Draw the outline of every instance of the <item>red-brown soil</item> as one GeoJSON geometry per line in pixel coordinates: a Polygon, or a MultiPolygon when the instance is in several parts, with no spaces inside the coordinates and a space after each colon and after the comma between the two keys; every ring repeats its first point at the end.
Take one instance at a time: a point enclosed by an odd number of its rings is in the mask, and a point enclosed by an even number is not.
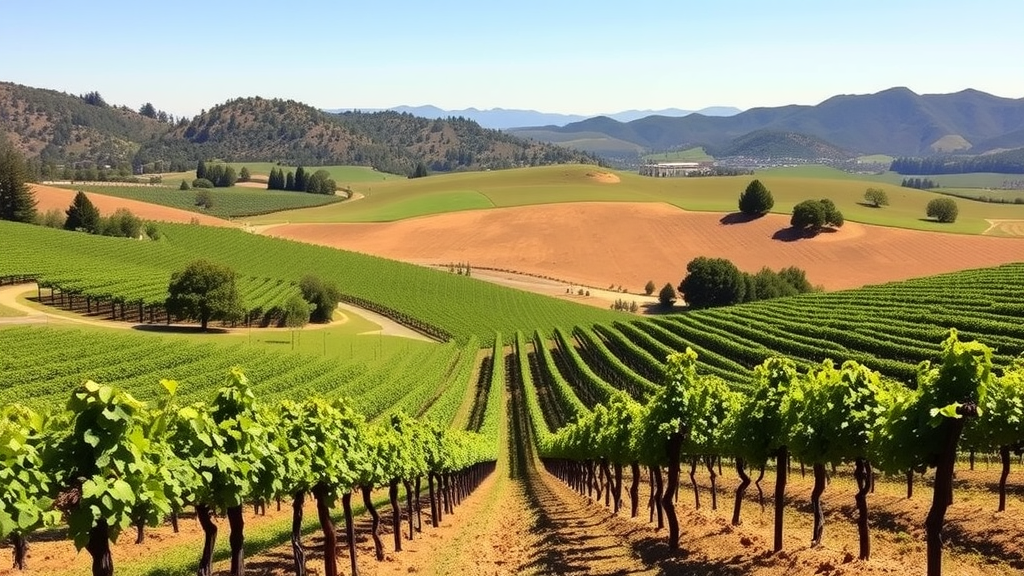
{"type": "MultiPolygon", "coordinates": [[[[98,209],[102,215],[107,216],[120,208],[125,208],[144,220],[184,223],[196,221],[202,225],[232,227],[237,225],[226,220],[203,214],[139,201],[89,192],[87,197],[98,209]]],[[[42,213],[52,209],[66,210],[73,200],[76,192],[72,190],[42,185],[33,184],[31,187],[38,203],[37,210],[42,213]]]]}
{"type": "Polygon", "coordinates": [[[916,231],[847,222],[839,231],[821,233],[815,238],[788,239],[788,217],[773,214],[753,221],[730,224],[728,216],[712,213],[686,212],[669,205],[654,203],[571,203],[459,212],[386,223],[330,224],[289,224],[271,228],[267,234],[419,263],[468,262],[472,265],[521,271],[590,286],[621,285],[638,292],[647,281],[679,283],[690,260],[698,256],[726,257],[746,271],[755,272],[764,266],[776,269],[794,265],[804,269],[811,283],[830,289],[840,289],[1024,260],[1024,239],[1000,238],[916,231]]]}

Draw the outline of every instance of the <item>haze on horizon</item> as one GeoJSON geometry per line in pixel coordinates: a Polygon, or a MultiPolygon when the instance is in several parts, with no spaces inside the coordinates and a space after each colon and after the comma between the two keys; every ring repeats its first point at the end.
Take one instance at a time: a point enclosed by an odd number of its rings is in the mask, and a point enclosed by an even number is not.
{"type": "Polygon", "coordinates": [[[69,0],[10,3],[0,24],[0,80],[79,94],[96,90],[110,103],[137,108],[147,101],[175,115],[190,116],[230,98],[252,96],[289,98],[323,108],[374,108],[429,104],[448,109],[501,107],[588,115],[632,109],[775,106],[789,104],[816,104],[832,95],[870,93],[901,85],[920,93],[946,93],[972,88],[1011,98],[1024,97],[1024,79],[1019,62],[1024,50],[1024,3],[1019,0],[979,0],[966,9],[962,3],[913,0],[896,3],[871,0],[832,6],[809,0],[791,0],[771,5],[750,0],[732,0],[689,7],[662,0],[631,6],[599,0],[581,9],[564,3],[523,0],[510,7],[455,0],[437,0],[432,3],[356,0],[344,3],[303,0],[289,3],[227,0],[215,3],[188,0],[142,4],[111,0],[84,4],[69,0]]]}

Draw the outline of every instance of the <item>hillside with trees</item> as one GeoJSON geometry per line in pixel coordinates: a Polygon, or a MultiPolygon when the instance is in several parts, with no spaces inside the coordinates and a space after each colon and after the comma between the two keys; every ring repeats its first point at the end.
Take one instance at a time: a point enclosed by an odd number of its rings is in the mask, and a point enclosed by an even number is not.
{"type": "Polygon", "coordinates": [[[572,162],[596,162],[595,158],[552,145],[526,141],[495,130],[483,129],[474,122],[463,119],[429,120],[402,113],[391,112],[330,114],[298,102],[255,97],[231,100],[199,115],[191,121],[177,126],[163,137],[144,143],[134,160],[139,167],[161,160],[168,161],[175,167],[192,167],[200,159],[216,158],[232,162],[261,161],[280,161],[288,164],[312,166],[337,164],[368,165],[382,171],[400,174],[412,174],[418,162],[424,162],[432,171],[495,169],[572,162]]]}
{"type": "Polygon", "coordinates": [[[11,83],[0,82],[0,132],[5,133],[14,147],[28,158],[37,159],[42,163],[71,164],[78,168],[130,166],[141,142],[168,132],[172,127],[173,117],[158,110],[150,103],[142,108],[147,115],[126,107],[108,104],[97,91],[78,96],[52,90],[33,88],[11,83]]]}
{"type": "Polygon", "coordinates": [[[763,158],[796,158],[808,160],[843,160],[852,157],[851,153],[820,138],[804,134],[766,130],[759,130],[737,138],[726,145],[708,150],[714,157],[728,157],[737,156],[763,158]]]}

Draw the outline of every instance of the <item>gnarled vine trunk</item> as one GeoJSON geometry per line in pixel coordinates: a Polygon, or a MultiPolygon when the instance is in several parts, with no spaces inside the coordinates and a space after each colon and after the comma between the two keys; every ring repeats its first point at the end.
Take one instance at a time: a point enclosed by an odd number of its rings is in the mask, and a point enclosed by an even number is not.
{"type": "Polygon", "coordinates": [[[414,536],[414,525],[413,502],[413,494],[411,482],[407,480],[403,480],[402,482],[406,492],[406,496],[407,512],[409,528],[409,540],[412,540],[414,536]]]}
{"type": "Polygon", "coordinates": [[[655,507],[657,515],[657,524],[656,528],[659,530],[664,527],[663,500],[664,497],[662,472],[660,466],[654,466],[655,488],[655,507]]]}
{"type": "Polygon", "coordinates": [[[356,549],[354,533],[354,526],[351,502],[351,492],[346,492],[342,497],[343,510],[346,526],[346,537],[348,545],[351,567],[351,576],[358,576],[356,556],[356,549]]]}
{"type": "Polygon", "coordinates": [[[691,458],[690,463],[690,469],[689,476],[694,493],[695,503],[695,509],[700,509],[700,504],[699,489],[695,479],[695,475],[698,463],[698,458],[691,458]]]}
{"type": "Polygon", "coordinates": [[[820,545],[824,526],[824,516],[821,501],[821,496],[825,489],[826,485],[826,472],[825,465],[821,463],[813,463],[814,485],[811,496],[811,502],[814,519],[811,546],[814,547],[820,545]]]}
{"type": "Polygon", "coordinates": [[[312,491],[315,498],[318,518],[324,537],[323,543],[324,571],[324,576],[338,576],[337,559],[337,534],[330,513],[328,504],[329,488],[323,484],[317,484],[312,491]]]}
{"type": "Polygon", "coordinates": [[[295,564],[296,576],[305,576],[306,572],[305,563],[305,552],[302,546],[301,540],[302,532],[303,510],[305,499],[305,493],[300,491],[293,496],[292,509],[293,507],[291,540],[293,559],[295,564]]]}
{"type": "Polygon", "coordinates": [[[213,554],[218,530],[216,524],[212,521],[210,507],[203,505],[195,505],[197,518],[204,533],[204,544],[197,574],[200,576],[212,576],[212,568],[213,554]]]}
{"type": "Polygon", "coordinates": [[[956,457],[956,448],[965,424],[966,416],[977,416],[977,406],[971,403],[958,406],[957,413],[961,418],[946,418],[941,425],[945,433],[942,449],[938,457],[934,482],[932,505],[925,521],[927,550],[927,576],[941,576],[942,548],[943,543],[941,534],[946,512],[952,498],[952,483],[956,457]]]}
{"type": "Polygon", "coordinates": [[[243,576],[244,572],[244,522],[243,511],[241,506],[227,508],[227,516],[230,530],[229,537],[229,541],[231,554],[230,571],[231,576],[243,576]]]}
{"type": "Polygon", "coordinates": [[[389,497],[392,510],[392,525],[395,548],[396,552],[402,551],[401,538],[401,514],[398,499],[398,480],[392,480],[389,484],[389,497]]]}
{"type": "Polygon", "coordinates": [[[870,543],[867,502],[867,496],[870,486],[870,464],[865,458],[857,458],[855,462],[855,471],[854,476],[858,487],[858,491],[855,497],[856,505],[858,512],[857,522],[859,539],[859,559],[867,561],[870,557],[870,543]]]}
{"type": "Polygon", "coordinates": [[[380,516],[375,507],[372,500],[372,489],[368,486],[361,486],[361,492],[364,505],[371,518],[371,536],[374,542],[376,560],[383,561],[385,556],[382,542],[379,535],[380,516]]]}
{"type": "Polygon", "coordinates": [[[636,518],[638,514],[638,507],[640,473],[640,467],[638,461],[634,461],[630,463],[631,469],[631,485],[629,490],[631,503],[631,517],[636,518]]]}
{"type": "Polygon", "coordinates": [[[13,557],[13,568],[16,570],[25,571],[27,567],[26,559],[27,555],[28,544],[25,536],[19,533],[11,534],[12,551],[13,557]]]}
{"type": "Polygon", "coordinates": [[[998,511],[1001,512],[1005,511],[1006,497],[1006,484],[1008,476],[1010,472],[1010,448],[1007,444],[1000,447],[999,453],[1002,467],[999,484],[999,502],[998,511]]]}
{"type": "Polygon", "coordinates": [[[94,527],[90,529],[88,541],[86,547],[92,558],[92,576],[113,576],[114,572],[111,553],[110,551],[109,528],[105,520],[100,520],[94,527]]]}
{"type": "Polygon", "coordinates": [[[775,510],[774,521],[774,539],[773,548],[774,552],[778,552],[782,550],[783,544],[783,529],[785,498],[785,489],[787,481],[788,463],[788,449],[785,447],[781,447],[776,458],[776,481],[774,499],[774,506],[775,510]]]}
{"type": "Polygon", "coordinates": [[[745,473],[745,461],[741,458],[736,458],[735,465],[737,473],[741,481],[736,490],[733,515],[731,525],[736,526],[742,525],[740,516],[742,500],[746,490],[751,482],[751,478],[745,473]]]}
{"type": "Polygon", "coordinates": [[[617,514],[621,507],[622,493],[622,476],[623,468],[621,463],[616,462],[614,465],[614,495],[613,493],[614,507],[613,512],[617,514]]]}
{"type": "Polygon", "coordinates": [[[682,432],[674,432],[665,443],[668,461],[668,474],[667,483],[663,497],[663,505],[669,526],[668,546],[671,551],[679,548],[679,525],[675,510],[674,497],[678,489],[678,481],[680,469],[680,451],[684,438],[682,432]]]}
{"type": "Polygon", "coordinates": [[[714,466],[714,462],[715,458],[712,456],[705,456],[704,459],[705,465],[710,475],[711,490],[712,506],[712,510],[717,510],[717,475],[714,466]]]}

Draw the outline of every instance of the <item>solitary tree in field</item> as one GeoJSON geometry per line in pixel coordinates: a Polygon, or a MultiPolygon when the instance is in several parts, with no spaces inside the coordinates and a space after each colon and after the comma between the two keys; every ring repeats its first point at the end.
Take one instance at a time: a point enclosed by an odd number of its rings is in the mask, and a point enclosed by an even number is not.
{"type": "Polygon", "coordinates": [[[645,294],[649,296],[653,294],[653,293],[656,288],[656,286],[653,280],[649,280],[644,289],[645,290],[645,294]]]}
{"type": "Polygon", "coordinates": [[[239,318],[241,314],[240,298],[236,286],[236,274],[231,268],[204,260],[196,260],[186,266],[183,270],[173,273],[168,289],[169,295],[165,304],[168,313],[177,317],[196,320],[200,322],[202,330],[206,330],[210,320],[229,320],[239,318]]]}
{"type": "Polygon", "coordinates": [[[762,216],[771,210],[774,205],[774,201],[771,192],[757,179],[750,182],[739,198],[739,208],[740,212],[746,215],[754,217],[762,216]]]}
{"type": "Polygon", "coordinates": [[[78,230],[94,234],[98,233],[100,221],[100,215],[98,210],[87,197],[84,192],[78,191],[71,205],[66,211],[66,219],[64,225],[64,229],[73,231],[78,230]]]}
{"type": "Polygon", "coordinates": [[[195,194],[195,205],[208,210],[212,208],[214,204],[212,193],[207,188],[198,188],[195,194]]]}
{"type": "Polygon", "coordinates": [[[29,172],[23,157],[9,144],[0,137],[0,219],[21,222],[32,222],[36,215],[36,202],[33,192],[28,186],[29,172]]]}
{"type": "Polygon", "coordinates": [[[243,166],[240,170],[238,176],[238,182],[249,182],[251,178],[251,174],[247,167],[243,166]]]}
{"type": "Polygon", "coordinates": [[[869,187],[866,191],[864,197],[866,202],[870,203],[875,207],[880,207],[889,205],[889,202],[886,191],[880,188],[869,187]]]}
{"type": "Polygon", "coordinates": [[[930,201],[927,206],[926,211],[928,217],[933,218],[942,223],[951,223],[955,222],[958,215],[958,208],[956,202],[950,198],[937,198],[930,201]]]}
{"type": "Polygon", "coordinates": [[[191,187],[187,181],[183,179],[179,187],[179,190],[184,191],[190,190],[191,187]]]}
{"type": "Polygon", "coordinates": [[[659,294],[659,303],[666,308],[672,306],[677,298],[676,292],[674,288],[670,283],[666,283],[660,291],[659,294]]]}

